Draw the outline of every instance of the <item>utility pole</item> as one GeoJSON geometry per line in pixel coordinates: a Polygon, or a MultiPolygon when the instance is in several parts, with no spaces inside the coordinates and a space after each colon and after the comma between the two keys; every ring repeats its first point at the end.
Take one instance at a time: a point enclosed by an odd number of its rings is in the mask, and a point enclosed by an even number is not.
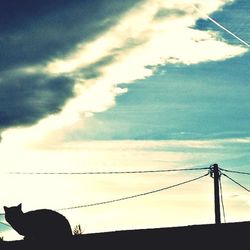
{"type": "Polygon", "coordinates": [[[220,173],[219,169],[218,164],[214,164],[210,166],[210,176],[213,177],[214,181],[214,202],[215,220],[215,224],[221,224],[220,207],[220,190],[219,185],[220,177],[220,173]]]}

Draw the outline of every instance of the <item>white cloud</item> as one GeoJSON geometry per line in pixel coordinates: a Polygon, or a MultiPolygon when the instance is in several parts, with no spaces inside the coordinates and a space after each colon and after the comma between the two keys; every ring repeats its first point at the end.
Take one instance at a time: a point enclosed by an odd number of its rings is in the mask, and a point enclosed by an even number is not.
{"type": "Polygon", "coordinates": [[[248,137],[244,137],[246,138],[235,138],[225,139],[226,142],[231,143],[239,143],[246,144],[250,144],[250,138],[248,137]]]}
{"type": "MultiPolygon", "coordinates": [[[[74,51],[63,58],[56,58],[47,64],[43,71],[50,75],[67,74],[74,78],[76,82],[75,89],[76,97],[67,102],[63,110],[60,114],[50,116],[42,120],[32,128],[22,129],[12,129],[3,133],[3,138],[11,143],[14,138],[19,142],[34,140],[35,141],[43,137],[51,131],[61,130],[70,126],[73,130],[74,124],[97,112],[103,112],[115,105],[115,100],[116,96],[127,92],[127,89],[122,89],[116,86],[122,83],[131,83],[139,79],[143,79],[152,75],[157,65],[162,65],[166,63],[175,63],[194,64],[207,61],[225,60],[232,57],[241,55],[248,50],[240,46],[231,45],[222,40],[218,33],[210,31],[203,31],[193,28],[197,20],[201,17],[201,13],[195,8],[199,8],[203,13],[210,14],[215,11],[221,9],[226,4],[232,3],[232,0],[225,1],[219,0],[210,1],[196,0],[171,0],[167,1],[159,0],[148,0],[130,11],[122,18],[119,23],[112,27],[105,33],[95,40],[87,43],[79,44],[74,51]],[[80,70],[86,68],[109,56],[114,59],[110,62],[98,68],[100,74],[93,79],[86,79],[85,73],[80,70]]],[[[32,72],[31,67],[28,72],[32,72]]]]}

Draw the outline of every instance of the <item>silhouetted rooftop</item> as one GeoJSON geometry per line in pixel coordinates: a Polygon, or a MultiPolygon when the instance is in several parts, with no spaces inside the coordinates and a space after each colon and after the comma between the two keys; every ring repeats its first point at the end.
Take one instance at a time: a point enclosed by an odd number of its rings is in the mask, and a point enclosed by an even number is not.
{"type": "Polygon", "coordinates": [[[8,250],[51,249],[67,249],[71,250],[82,249],[110,249],[108,250],[117,249],[168,249],[172,250],[177,249],[197,249],[201,250],[208,249],[245,249],[249,245],[248,238],[250,230],[250,222],[242,222],[238,223],[230,223],[218,225],[211,224],[207,225],[197,225],[180,227],[151,229],[133,230],[99,233],[73,236],[70,242],[58,242],[30,242],[24,240],[20,241],[4,242],[0,243],[0,250],[8,250]]]}

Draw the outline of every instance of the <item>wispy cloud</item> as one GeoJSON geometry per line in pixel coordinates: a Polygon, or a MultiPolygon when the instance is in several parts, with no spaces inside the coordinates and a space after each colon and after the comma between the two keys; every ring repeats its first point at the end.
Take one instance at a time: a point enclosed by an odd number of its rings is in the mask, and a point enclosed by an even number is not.
{"type": "MultiPolygon", "coordinates": [[[[56,209],[104,201],[141,193],[174,184],[205,173],[207,170],[188,172],[143,174],[135,175],[55,175],[11,175],[7,173],[12,171],[37,172],[74,172],[148,170],[193,167],[207,167],[211,164],[216,162],[223,168],[232,169],[232,164],[237,163],[237,170],[247,170],[247,166],[242,167],[242,162],[239,158],[227,165],[226,161],[234,157],[236,152],[239,157],[243,150],[249,152],[250,144],[246,145],[239,142],[230,143],[226,140],[176,141],[108,141],[72,142],[46,150],[23,149],[16,152],[15,157],[11,157],[1,148],[2,156],[0,160],[1,166],[8,166],[8,168],[1,168],[0,174],[1,180],[1,198],[5,205],[15,205],[14,203],[23,202],[25,211],[43,207],[56,209]],[[22,162],[22,170],[20,170],[20,162],[22,162]],[[44,199],[36,199],[38,195],[44,199]]],[[[184,187],[149,196],[123,202],[88,208],[71,210],[61,212],[69,218],[72,226],[81,223],[87,233],[112,230],[180,225],[200,223],[213,223],[213,179],[209,177],[184,187]],[[147,214],[147,220],[138,219],[142,214],[142,207],[144,218],[147,214]],[[155,216],[159,213],[165,213],[164,220],[162,216],[155,216]],[[117,223],[114,225],[114,213],[117,223]],[[189,210],[189,216],[184,212],[189,210]],[[127,212],[133,210],[133,213],[127,212]]],[[[235,221],[248,218],[249,198],[238,192],[237,187],[223,179],[223,192],[224,198],[227,203],[227,219],[235,221]],[[233,199],[234,194],[240,195],[233,199]]],[[[16,235],[11,235],[12,239],[16,239],[16,235]]]]}

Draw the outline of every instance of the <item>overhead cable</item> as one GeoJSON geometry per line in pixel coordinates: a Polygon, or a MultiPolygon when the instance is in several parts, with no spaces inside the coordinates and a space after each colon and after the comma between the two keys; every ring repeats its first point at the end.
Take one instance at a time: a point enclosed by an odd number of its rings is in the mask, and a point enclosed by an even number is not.
{"type": "Polygon", "coordinates": [[[214,19],[212,18],[208,15],[199,9],[196,5],[192,4],[190,4],[194,7],[193,8],[197,10],[200,14],[208,19],[216,25],[225,31],[229,34],[234,37],[238,40],[243,44],[247,46],[248,47],[250,47],[250,45],[245,41],[243,39],[236,35],[225,27],[225,26],[222,25],[214,19]]]}
{"type": "Polygon", "coordinates": [[[220,192],[220,198],[222,206],[223,215],[224,221],[225,224],[226,222],[225,210],[223,196],[222,187],[221,178],[219,178],[220,192]]]}
{"type": "Polygon", "coordinates": [[[227,172],[233,173],[246,175],[250,175],[250,173],[249,172],[239,171],[231,170],[220,168],[220,170],[227,172]]]}
{"type": "Polygon", "coordinates": [[[223,175],[229,179],[233,182],[238,185],[242,188],[249,192],[250,192],[250,190],[238,182],[233,179],[227,175],[223,173],[221,174],[223,175]]]}
{"type": "Polygon", "coordinates": [[[149,170],[145,170],[125,171],[107,171],[87,172],[11,172],[8,174],[25,175],[96,175],[115,174],[137,174],[156,173],[171,172],[186,171],[190,171],[203,170],[210,169],[207,167],[201,167],[199,168],[185,168],[173,169],[149,170]]]}
{"type": "Polygon", "coordinates": [[[134,195],[124,197],[116,199],[94,203],[83,205],[75,206],[64,208],[56,209],[57,211],[66,210],[76,209],[83,208],[100,205],[117,202],[129,199],[137,198],[143,196],[159,192],[169,189],[186,184],[200,179],[205,177],[209,175],[209,173],[207,173],[203,175],[180,183],[165,187],[147,192],[134,195]]]}
{"type": "Polygon", "coordinates": [[[11,227],[9,224],[2,222],[0,222],[0,224],[5,225],[3,226],[11,227]]]}

